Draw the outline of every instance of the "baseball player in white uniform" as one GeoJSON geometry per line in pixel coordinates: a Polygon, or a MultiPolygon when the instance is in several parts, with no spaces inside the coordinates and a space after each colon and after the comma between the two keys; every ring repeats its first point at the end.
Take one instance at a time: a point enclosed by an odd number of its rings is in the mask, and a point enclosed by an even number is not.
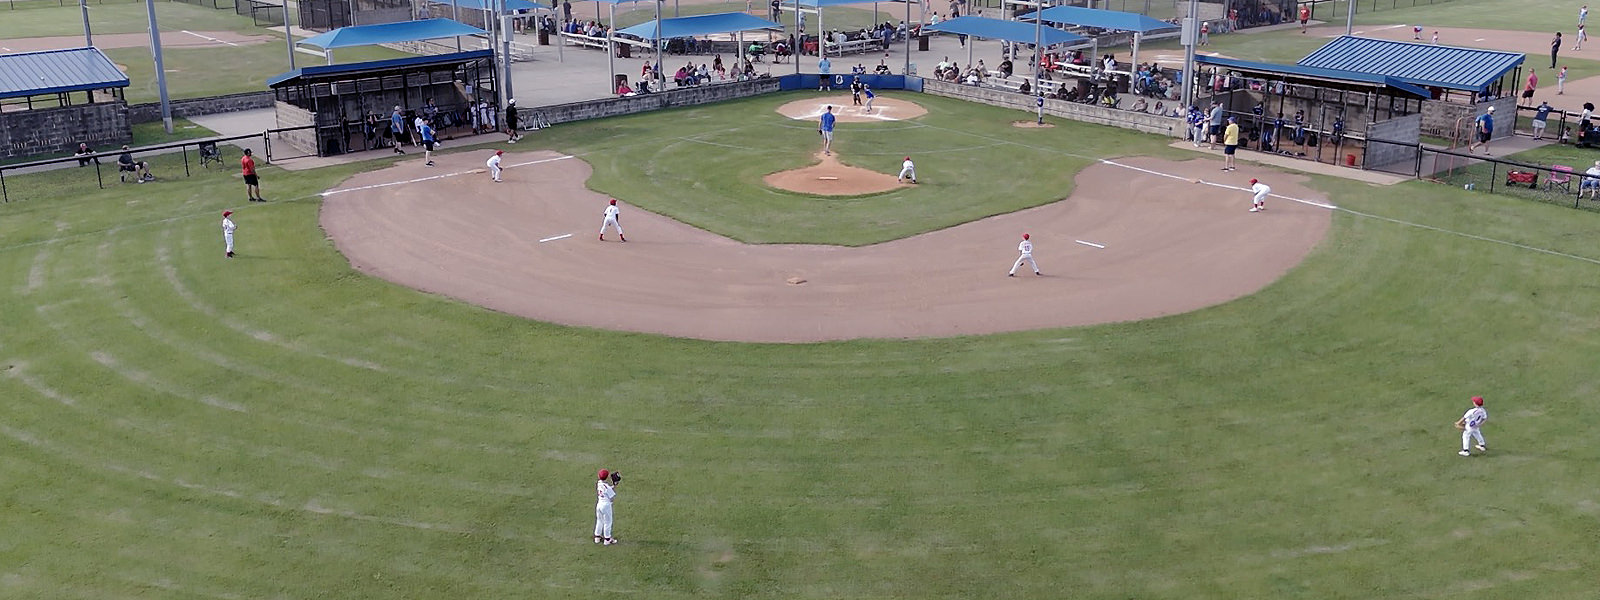
{"type": "Polygon", "coordinates": [[[908,179],[913,183],[917,183],[914,164],[910,156],[906,156],[903,162],[902,169],[897,178],[897,182],[902,182],[908,179]]]}
{"type": "Polygon", "coordinates": [[[236,224],[229,218],[233,211],[224,211],[221,224],[225,245],[225,255],[228,259],[234,257],[234,233],[236,229],[236,224]]]}
{"type": "Polygon", "coordinates": [[[1251,212],[1259,212],[1265,210],[1264,201],[1271,192],[1271,188],[1265,184],[1261,183],[1256,179],[1252,178],[1250,181],[1251,189],[1253,195],[1251,212]]]}
{"type": "MultiPolygon", "coordinates": [[[[612,474],[607,469],[601,469],[598,473],[597,489],[596,522],[594,530],[594,543],[608,545],[616,544],[618,540],[612,536],[613,515],[613,503],[616,495],[614,482],[608,480],[612,474]]],[[[616,482],[620,482],[619,476],[616,482]]]]}
{"type": "Polygon", "coordinates": [[[502,182],[501,175],[502,170],[501,163],[504,152],[501,150],[496,150],[493,156],[488,160],[486,164],[492,176],[493,182],[502,182]]]}
{"type": "Polygon", "coordinates": [[[1023,233],[1021,242],[1018,247],[1020,254],[1007,276],[1014,277],[1016,271],[1025,262],[1031,266],[1038,277],[1042,275],[1032,255],[1033,247],[1028,233],[1023,233]]]}
{"type": "Polygon", "coordinates": [[[604,218],[599,234],[599,240],[604,241],[604,237],[607,227],[614,227],[621,241],[626,242],[622,229],[619,222],[620,211],[617,205],[617,200],[611,199],[604,213],[604,218]]]}
{"type": "Polygon", "coordinates": [[[1483,407],[1484,401],[1482,397],[1473,397],[1472,401],[1474,406],[1463,414],[1457,425],[1462,428],[1462,448],[1458,454],[1462,456],[1470,456],[1469,443],[1475,439],[1477,451],[1486,452],[1487,448],[1481,430],[1482,424],[1486,422],[1488,418],[1487,412],[1483,407]]]}

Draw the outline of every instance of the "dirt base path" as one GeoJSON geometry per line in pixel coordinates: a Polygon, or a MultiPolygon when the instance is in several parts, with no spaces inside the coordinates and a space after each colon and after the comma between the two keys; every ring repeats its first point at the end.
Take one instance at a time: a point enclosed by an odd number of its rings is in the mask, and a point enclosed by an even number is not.
{"type": "Polygon", "coordinates": [[[623,204],[628,243],[596,240],[606,197],[584,188],[591,169],[583,160],[544,152],[506,156],[505,183],[495,184],[481,170],[487,153],[445,155],[432,170],[416,160],[354,177],[326,196],[320,217],[324,228],[356,269],[393,282],[533,319],[580,326],[716,340],[775,342],[956,336],[1142,319],[1190,311],[1254,293],[1292,268],[1324,237],[1331,221],[1330,210],[1274,199],[1265,213],[1250,213],[1245,191],[1191,183],[1190,178],[1224,179],[1235,187],[1261,176],[1280,194],[1307,199],[1319,197],[1302,185],[1303,178],[1264,171],[1218,172],[1214,161],[1173,162],[1142,158],[1121,160],[1125,164],[1177,176],[1166,177],[1102,163],[1081,172],[1071,199],[866,248],[744,244],[623,204]],[[1043,278],[1023,267],[1016,278],[1007,277],[1022,232],[1031,232],[1043,278]]]}
{"type": "MultiPolygon", "coordinates": [[[[229,31],[163,31],[161,38],[162,48],[248,45],[276,41],[283,42],[272,36],[243,34],[229,31]]],[[[0,51],[11,52],[26,52],[83,47],[83,36],[49,36],[0,40],[0,51]]],[[[100,49],[149,47],[150,39],[148,33],[126,33],[122,34],[93,34],[94,45],[100,49]]]]}

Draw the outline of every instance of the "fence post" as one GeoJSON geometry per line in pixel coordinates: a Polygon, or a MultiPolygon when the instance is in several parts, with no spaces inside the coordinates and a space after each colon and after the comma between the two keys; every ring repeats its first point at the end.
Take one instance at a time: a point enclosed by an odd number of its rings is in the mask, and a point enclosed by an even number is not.
{"type": "Polygon", "coordinates": [[[1496,181],[1498,178],[1498,163],[1490,160],[1491,168],[1491,177],[1489,181],[1489,192],[1493,193],[1496,181]]]}
{"type": "Polygon", "coordinates": [[[4,171],[0,169],[0,198],[4,198],[3,199],[5,203],[9,203],[8,191],[6,188],[4,181],[4,171]]]}
{"type": "Polygon", "coordinates": [[[94,161],[97,178],[97,184],[100,189],[104,189],[102,175],[100,167],[100,163],[97,156],[94,161]]]}
{"type": "Polygon", "coordinates": [[[190,170],[190,166],[188,157],[187,152],[187,145],[183,145],[185,146],[180,147],[180,153],[183,155],[185,167],[186,177],[192,176],[190,170]]]}

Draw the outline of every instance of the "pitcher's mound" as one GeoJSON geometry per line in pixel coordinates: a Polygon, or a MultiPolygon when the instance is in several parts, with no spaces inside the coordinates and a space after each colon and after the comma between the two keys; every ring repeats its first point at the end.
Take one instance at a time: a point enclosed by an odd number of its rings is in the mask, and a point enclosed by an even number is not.
{"type": "Polygon", "coordinates": [[[915,118],[927,114],[927,110],[914,102],[879,95],[874,101],[872,111],[868,113],[865,106],[854,106],[850,94],[793,101],[783,104],[776,110],[781,114],[792,119],[816,121],[825,111],[828,106],[832,106],[838,122],[866,122],[895,121],[915,118]]]}
{"type": "Polygon", "coordinates": [[[768,174],[763,181],[771,187],[810,195],[844,196],[866,195],[890,191],[904,186],[893,176],[865,169],[844,165],[838,162],[836,156],[819,154],[815,156],[820,162],[814,166],[768,174]]]}

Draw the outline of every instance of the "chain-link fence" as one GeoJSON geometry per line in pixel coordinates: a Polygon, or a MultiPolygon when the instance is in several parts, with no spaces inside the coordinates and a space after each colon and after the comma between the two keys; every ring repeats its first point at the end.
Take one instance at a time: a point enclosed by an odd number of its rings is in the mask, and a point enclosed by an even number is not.
{"type": "MultiPolygon", "coordinates": [[[[1349,16],[1350,0],[1313,0],[1301,3],[1307,5],[1311,12],[1310,19],[1326,22],[1342,22],[1349,16]]],[[[1360,14],[1388,10],[1429,6],[1448,3],[1452,0],[1353,0],[1355,13],[1360,14]]]]}
{"type": "Polygon", "coordinates": [[[1579,165],[1549,164],[1510,160],[1471,153],[1457,149],[1438,148],[1423,144],[1372,139],[1366,141],[1370,146],[1404,147],[1416,159],[1410,163],[1398,162],[1375,170],[1414,177],[1475,192],[1507,194],[1521,198],[1600,212],[1600,163],[1579,165]]]}

